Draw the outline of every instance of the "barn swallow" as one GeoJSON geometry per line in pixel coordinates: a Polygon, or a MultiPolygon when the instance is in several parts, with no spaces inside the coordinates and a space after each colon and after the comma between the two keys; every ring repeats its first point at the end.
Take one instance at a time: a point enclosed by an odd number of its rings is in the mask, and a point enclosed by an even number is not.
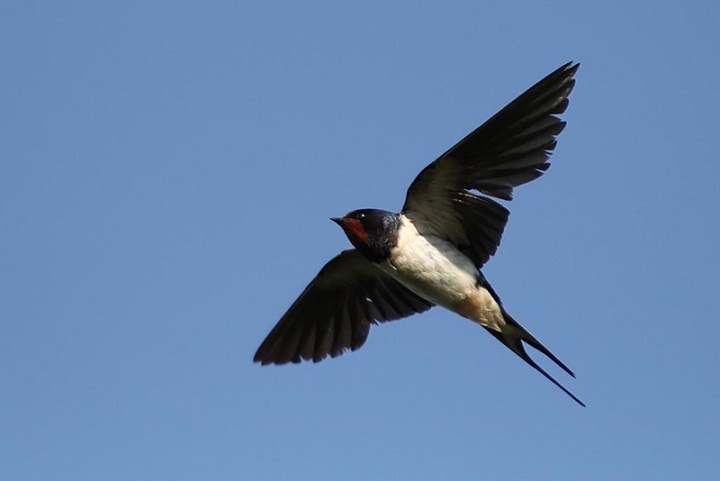
{"type": "Polygon", "coordinates": [[[515,187],[540,177],[550,166],[548,160],[566,123],[556,116],[565,112],[579,65],[570,62],[557,69],[521,95],[423,169],[409,187],[402,210],[398,213],[375,209],[354,210],[339,218],[332,218],[343,230],[354,248],[342,252],[323,267],[264,340],[254,356],[254,361],[266,365],[311,360],[315,362],[360,348],[367,338],[371,324],[403,318],[438,305],[478,324],[583,407],[582,402],[527,355],[524,343],[539,351],[574,378],[574,373],[510,315],[480,269],[497,250],[510,212],[491,197],[510,202],[515,187]]]}

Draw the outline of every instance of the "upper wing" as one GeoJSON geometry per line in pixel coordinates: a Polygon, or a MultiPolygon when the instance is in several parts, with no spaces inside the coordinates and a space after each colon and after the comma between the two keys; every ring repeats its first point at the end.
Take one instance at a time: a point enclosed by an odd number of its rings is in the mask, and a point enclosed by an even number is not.
{"type": "Polygon", "coordinates": [[[325,265],[275,326],[257,350],[253,361],[265,364],[297,363],[303,360],[320,361],[328,355],[334,357],[340,355],[348,348],[355,350],[362,346],[368,335],[371,323],[397,319],[427,310],[435,305],[410,291],[352,249],[344,251],[325,265]]]}
{"type": "Polygon", "coordinates": [[[478,267],[482,266],[497,249],[510,212],[492,199],[467,192],[473,190],[500,199],[511,200],[513,187],[526,183],[542,175],[549,167],[548,157],[556,145],[556,137],[566,126],[556,115],[564,112],[569,104],[568,97],[575,83],[573,77],[580,65],[571,62],[561,67],[533,86],[464,138],[420,172],[408,189],[403,211],[418,227],[448,239],[468,254],[478,267]]]}

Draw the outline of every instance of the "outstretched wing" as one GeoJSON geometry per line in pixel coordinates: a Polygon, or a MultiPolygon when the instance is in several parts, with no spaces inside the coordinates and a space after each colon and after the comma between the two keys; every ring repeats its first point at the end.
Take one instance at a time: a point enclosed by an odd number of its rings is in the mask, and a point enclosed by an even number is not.
{"type": "Polygon", "coordinates": [[[568,63],[541,80],[460,141],[420,172],[408,189],[403,211],[419,229],[444,237],[458,246],[480,267],[496,252],[509,214],[507,209],[488,197],[474,194],[472,190],[503,200],[511,200],[514,187],[531,181],[542,175],[550,166],[548,159],[556,144],[556,138],[566,125],[557,116],[565,111],[569,103],[568,97],[575,83],[573,78],[580,64],[568,63]]]}
{"type": "Polygon", "coordinates": [[[275,326],[260,346],[254,357],[254,361],[264,364],[284,364],[290,362],[296,363],[306,360],[320,361],[329,355],[334,358],[348,349],[355,350],[361,347],[367,338],[371,324],[402,318],[431,309],[434,304],[416,295],[386,274],[353,249],[344,251],[325,265],[275,326]]]}

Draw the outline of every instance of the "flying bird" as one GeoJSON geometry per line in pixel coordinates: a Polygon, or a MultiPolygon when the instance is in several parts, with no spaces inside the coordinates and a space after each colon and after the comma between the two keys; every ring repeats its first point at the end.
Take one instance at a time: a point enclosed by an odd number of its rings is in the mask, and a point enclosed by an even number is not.
{"type": "Polygon", "coordinates": [[[306,360],[318,361],[360,348],[367,338],[371,324],[403,318],[438,305],[478,324],[582,406],[582,402],[527,355],[524,343],[542,353],[574,378],[574,373],[510,315],[480,269],[497,250],[509,215],[508,209],[489,197],[510,201],[515,187],[540,177],[550,166],[548,159],[565,124],[557,116],[566,110],[579,65],[570,62],[557,69],[521,95],[423,169],[410,185],[402,210],[398,213],[375,209],[358,209],[332,220],[340,226],[354,247],[341,253],[326,264],[277,323],[257,350],[253,361],[264,364],[296,363],[306,360]]]}

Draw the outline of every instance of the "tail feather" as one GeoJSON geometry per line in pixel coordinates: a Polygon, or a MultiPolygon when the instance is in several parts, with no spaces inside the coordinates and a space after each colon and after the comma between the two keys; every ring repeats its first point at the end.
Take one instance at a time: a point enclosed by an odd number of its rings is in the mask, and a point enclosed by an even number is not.
{"type": "Polygon", "coordinates": [[[506,323],[501,333],[493,329],[486,328],[492,335],[550,381],[579,404],[585,408],[585,404],[536,363],[527,353],[522,342],[523,341],[545,355],[571,376],[575,377],[574,373],[531,334],[516,321],[503,309],[503,313],[506,323]]]}

